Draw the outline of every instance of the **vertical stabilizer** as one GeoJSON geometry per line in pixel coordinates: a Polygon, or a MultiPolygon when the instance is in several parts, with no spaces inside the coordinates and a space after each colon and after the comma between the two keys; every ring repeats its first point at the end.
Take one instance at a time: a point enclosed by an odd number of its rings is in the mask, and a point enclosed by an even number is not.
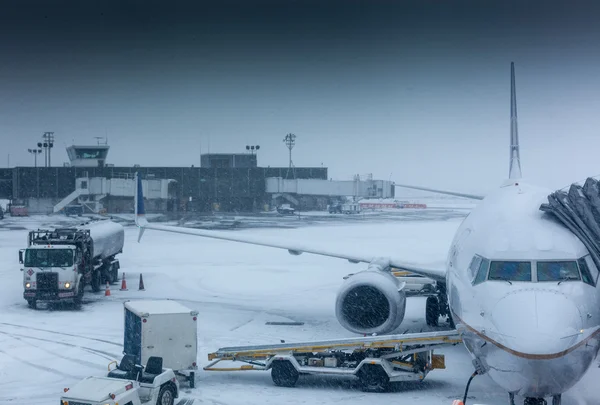
{"type": "Polygon", "coordinates": [[[511,62],[511,114],[510,121],[511,119],[510,138],[510,156],[509,179],[520,179],[522,175],[520,161],[519,140],[518,135],[517,112],[515,77],[514,62],[511,62]]]}
{"type": "Polygon", "coordinates": [[[135,224],[139,227],[138,243],[140,241],[144,232],[147,221],[145,217],[145,212],[143,192],[142,181],[140,174],[136,171],[135,178],[134,211],[135,224]]]}

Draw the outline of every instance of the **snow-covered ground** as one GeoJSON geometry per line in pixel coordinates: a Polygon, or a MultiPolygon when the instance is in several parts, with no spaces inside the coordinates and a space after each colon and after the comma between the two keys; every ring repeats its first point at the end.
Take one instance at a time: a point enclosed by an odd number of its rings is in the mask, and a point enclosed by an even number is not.
{"type": "MultiPolygon", "coordinates": [[[[77,222],[81,219],[39,216],[30,218],[6,218],[0,224],[0,404],[38,404],[57,403],[64,388],[89,375],[103,375],[110,360],[121,358],[123,334],[123,301],[129,299],[175,299],[200,313],[198,326],[199,366],[207,365],[207,353],[224,346],[301,341],[355,336],[339,325],[334,314],[335,296],[344,276],[361,268],[341,260],[310,255],[292,256],[281,250],[147,230],[141,243],[137,243],[137,228],[127,226],[124,252],[120,257],[122,270],[127,276],[129,291],[123,292],[114,286],[110,297],[86,291],[85,305],[81,311],[62,309],[33,311],[28,309],[22,297],[22,274],[19,270],[18,250],[25,247],[27,231],[54,223],[77,222]],[[266,322],[284,320],[303,321],[303,326],[266,326],[266,322]],[[137,291],[137,281],[142,272],[146,291],[137,291]]],[[[196,389],[184,388],[183,397],[195,399],[197,404],[305,404],[330,403],[363,404],[367,401],[373,405],[390,403],[431,405],[450,404],[453,399],[461,397],[472,368],[470,357],[461,345],[444,350],[447,369],[433,371],[422,383],[398,384],[392,392],[383,394],[362,393],[355,379],[302,377],[295,388],[280,388],[273,385],[269,373],[257,371],[224,373],[198,372],[196,389]]],[[[454,213],[428,215],[422,211],[415,215],[403,215],[345,220],[304,222],[299,227],[248,229],[231,231],[277,237],[384,255],[393,252],[411,261],[426,263],[443,262],[451,239],[461,219],[454,213]]],[[[563,405],[598,404],[600,371],[595,365],[584,379],[563,398],[563,405]]],[[[482,403],[493,405],[507,404],[507,396],[486,376],[476,377],[471,386],[469,404],[482,403]]],[[[424,299],[409,297],[406,317],[398,332],[429,330],[424,321],[424,299]]]]}

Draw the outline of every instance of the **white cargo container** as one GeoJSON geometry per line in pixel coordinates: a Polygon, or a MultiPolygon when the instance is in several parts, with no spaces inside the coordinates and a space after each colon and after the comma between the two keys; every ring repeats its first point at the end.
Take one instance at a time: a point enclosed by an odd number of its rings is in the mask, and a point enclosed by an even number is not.
{"type": "Polygon", "coordinates": [[[195,371],[197,367],[197,318],[198,312],[190,309],[172,300],[140,300],[142,301],[124,301],[124,315],[125,319],[124,338],[124,353],[136,356],[136,364],[146,364],[149,357],[154,356],[163,357],[163,367],[173,369],[176,374],[184,376],[188,379],[190,387],[194,388],[195,371]]]}

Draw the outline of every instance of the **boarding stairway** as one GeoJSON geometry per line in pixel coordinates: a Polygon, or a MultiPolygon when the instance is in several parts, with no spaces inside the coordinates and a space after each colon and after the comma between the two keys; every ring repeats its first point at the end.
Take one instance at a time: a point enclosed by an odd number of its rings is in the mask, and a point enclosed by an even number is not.
{"type": "Polygon", "coordinates": [[[66,197],[54,206],[53,210],[54,214],[60,211],[66,206],[78,198],[82,195],[84,190],[77,188],[71,193],[66,197]]]}
{"type": "Polygon", "coordinates": [[[583,187],[575,183],[571,185],[568,192],[561,190],[555,192],[548,196],[548,203],[540,205],[540,210],[550,213],[577,236],[589,251],[592,259],[599,270],[600,268],[600,186],[598,181],[593,178],[588,178],[584,183],[583,187]]]}

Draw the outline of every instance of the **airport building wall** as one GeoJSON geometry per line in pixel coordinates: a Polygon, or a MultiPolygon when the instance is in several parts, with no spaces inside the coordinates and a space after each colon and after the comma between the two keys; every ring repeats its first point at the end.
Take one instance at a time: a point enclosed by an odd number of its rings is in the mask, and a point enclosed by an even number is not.
{"type": "MultiPolygon", "coordinates": [[[[175,197],[171,203],[156,204],[156,211],[164,210],[177,212],[184,211],[206,212],[214,210],[227,211],[254,211],[264,209],[264,205],[270,203],[270,198],[266,192],[266,177],[285,177],[289,168],[252,167],[241,168],[164,167],[21,167],[0,170],[0,199],[19,201],[32,208],[55,204],[75,190],[77,177],[94,177],[117,178],[132,176],[138,171],[146,178],[167,179],[176,180],[175,197]]],[[[295,168],[295,177],[303,179],[327,179],[327,168],[295,168]]],[[[129,202],[125,199],[107,197],[107,205],[123,212],[128,210],[129,202]]]]}

